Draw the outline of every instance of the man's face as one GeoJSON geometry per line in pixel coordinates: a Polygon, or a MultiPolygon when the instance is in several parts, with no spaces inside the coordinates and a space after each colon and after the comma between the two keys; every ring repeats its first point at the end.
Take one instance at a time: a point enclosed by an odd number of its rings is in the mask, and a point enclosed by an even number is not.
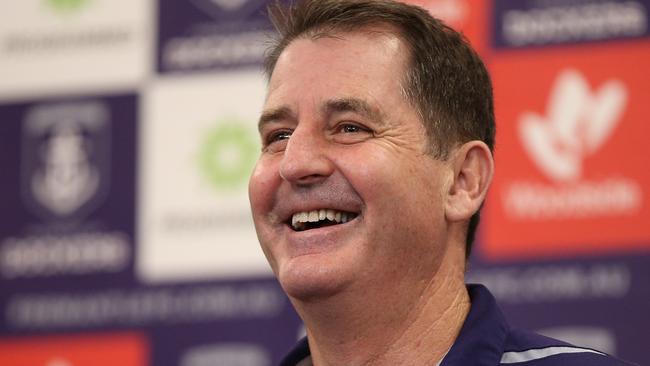
{"type": "Polygon", "coordinates": [[[443,199],[454,175],[447,162],[436,160],[426,153],[428,142],[424,128],[416,112],[400,92],[408,51],[398,38],[385,32],[353,32],[315,39],[299,39],[292,42],[281,55],[272,76],[260,125],[263,150],[249,183],[249,194],[258,237],[272,268],[286,292],[292,297],[306,299],[334,294],[355,289],[371,292],[373,288],[393,288],[405,291],[427,283],[438,268],[447,234],[443,199]]]}

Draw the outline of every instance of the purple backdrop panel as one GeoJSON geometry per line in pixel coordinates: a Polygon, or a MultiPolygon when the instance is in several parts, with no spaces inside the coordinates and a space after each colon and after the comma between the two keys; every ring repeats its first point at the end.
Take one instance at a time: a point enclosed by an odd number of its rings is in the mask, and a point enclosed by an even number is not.
{"type": "Polygon", "coordinates": [[[486,284],[498,300],[503,311],[514,326],[532,330],[577,344],[592,347],[641,364],[649,364],[650,360],[644,346],[645,340],[639,338],[639,333],[650,326],[650,318],[646,315],[650,304],[650,290],[647,283],[650,278],[650,255],[616,256],[504,263],[500,264],[482,262],[479,257],[473,261],[467,282],[480,282],[486,284]]]}
{"type": "Polygon", "coordinates": [[[650,1],[644,0],[494,0],[493,17],[492,44],[495,49],[510,48],[521,48],[603,41],[642,38],[650,35],[648,24],[650,1]]]}
{"type": "Polygon", "coordinates": [[[74,334],[87,336],[131,332],[142,334],[146,337],[150,354],[150,364],[158,366],[175,365],[191,366],[211,364],[264,366],[276,364],[284,352],[291,347],[300,334],[300,321],[275,279],[259,279],[255,280],[196,283],[184,285],[113,287],[93,290],[77,289],[50,291],[16,291],[3,299],[3,320],[0,333],[6,336],[30,336],[23,339],[30,339],[39,335],[74,334]]]}
{"type": "Polygon", "coordinates": [[[286,352],[292,347],[300,334],[301,323],[287,300],[273,317],[263,317],[227,320],[198,324],[182,328],[155,328],[152,333],[152,343],[156,345],[152,351],[152,364],[158,366],[192,366],[222,364],[229,365],[269,366],[277,365],[286,352]]]}
{"type": "Polygon", "coordinates": [[[72,287],[96,288],[108,284],[128,283],[132,280],[135,188],[136,95],[120,95],[116,96],[89,96],[81,98],[63,98],[0,106],[0,145],[5,150],[0,161],[0,195],[2,218],[0,222],[0,277],[3,294],[18,291],[72,287]]]}
{"type": "Polygon", "coordinates": [[[185,1],[160,1],[159,6],[159,32],[157,52],[157,70],[162,73],[220,69],[256,65],[261,64],[265,48],[264,41],[268,38],[271,27],[265,12],[267,0],[187,0],[185,1]]]}

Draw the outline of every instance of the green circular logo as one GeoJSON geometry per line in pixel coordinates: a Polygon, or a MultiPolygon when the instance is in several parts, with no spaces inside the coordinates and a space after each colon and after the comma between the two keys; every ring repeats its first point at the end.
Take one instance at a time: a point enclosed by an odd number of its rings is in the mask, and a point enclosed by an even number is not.
{"type": "Polygon", "coordinates": [[[85,6],[90,0],[44,0],[45,4],[49,5],[53,9],[61,13],[69,13],[77,11],[85,6]]]}
{"type": "Polygon", "coordinates": [[[200,167],[203,174],[215,188],[231,190],[241,187],[247,180],[255,163],[258,153],[258,145],[256,137],[243,122],[235,119],[230,119],[221,123],[207,134],[201,146],[200,155],[200,167]]]}

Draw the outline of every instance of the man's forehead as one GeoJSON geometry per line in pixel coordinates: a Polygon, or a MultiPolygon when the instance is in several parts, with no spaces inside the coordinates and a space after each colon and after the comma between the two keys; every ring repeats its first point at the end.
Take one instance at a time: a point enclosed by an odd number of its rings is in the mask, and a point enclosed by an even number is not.
{"type": "Polygon", "coordinates": [[[281,54],[269,81],[264,110],[259,121],[259,128],[271,121],[286,120],[297,121],[301,108],[325,116],[338,112],[353,112],[378,122],[383,121],[385,116],[382,106],[389,94],[395,93],[403,97],[403,76],[406,68],[404,47],[401,39],[391,30],[386,27],[366,27],[348,31],[332,31],[326,34],[320,33],[316,36],[303,36],[292,41],[281,54]]]}
{"type": "Polygon", "coordinates": [[[379,53],[393,53],[397,56],[407,56],[409,52],[405,52],[408,45],[403,40],[401,34],[393,27],[379,25],[348,29],[335,29],[315,30],[306,32],[292,40],[284,49],[279,56],[273,71],[274,75],[278,64],[299,61],[300,56],[308,56],[317,53],[331,53],[330,57],[340,56],[341,48],[346,48],[347,53],[354,53],[360,55],[367,51],[363,56],[368,57],[374,56],[379,53]],[[305,49],[310,49],[306,53],[305,49]]]}
{"type": "MultiPolygon", "coordinates": [[[[355,76],[366,73],[371,65],[378,66],[382,69],[395,68],[384,79],[389,78],[402,80],[399,76],[405,74],[410,53],[405,43],[395,34],[383,28],[365,28],[348,32],[337,32],[325,37],[314,38],[301,36],[291,41],[279,56],[268,82],[267,100],[276,89],[286,84],[297,81],[299,77],[307,75],[311,77],[327,76],[321,81],[333,80],[337,76],[346,73],[355,76]]],[[[299,87],[309,87],[309,85],[298,84],[299,87]]]]}

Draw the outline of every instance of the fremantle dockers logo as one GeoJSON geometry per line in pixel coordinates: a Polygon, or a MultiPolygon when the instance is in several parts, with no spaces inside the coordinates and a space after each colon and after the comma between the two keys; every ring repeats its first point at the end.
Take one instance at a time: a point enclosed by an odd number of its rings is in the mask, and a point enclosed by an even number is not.
{"type": "Polygon", "coordinates": [[[48,218],[79,218],[87,214],[98,206],[108,191],[110,140],[110,122],[109,109],[101,102],[83,102],[36,106],[27,112],[23,127],[22,140],[22,196],[26,206],[40,216],[48,218]]]}

